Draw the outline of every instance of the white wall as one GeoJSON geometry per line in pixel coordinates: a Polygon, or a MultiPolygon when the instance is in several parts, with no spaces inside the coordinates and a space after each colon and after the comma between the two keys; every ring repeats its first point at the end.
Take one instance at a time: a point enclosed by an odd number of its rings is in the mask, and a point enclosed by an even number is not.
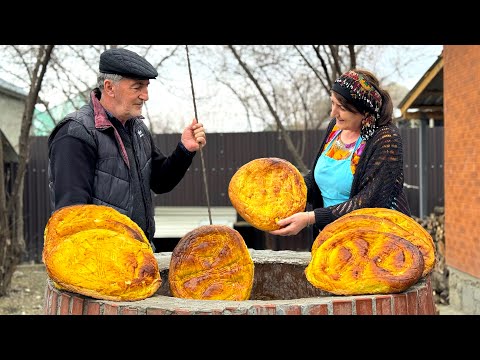
{"type": "Polygon", "coordinates": [[[22,100],[6,94],[0,91],[0,128],[3,132],[10,143],[18,154],[19,150],[19,138],[20,134],[22,117],[24,109],[24,100],[22,100]]]}

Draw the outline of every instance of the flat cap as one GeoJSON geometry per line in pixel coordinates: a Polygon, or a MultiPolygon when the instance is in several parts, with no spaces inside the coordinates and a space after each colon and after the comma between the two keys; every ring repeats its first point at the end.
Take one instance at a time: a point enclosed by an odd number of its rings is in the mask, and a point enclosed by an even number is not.
{"type": "Polygon", "coordinates": [[[155,79],[158,75],[157,70],[146,60],[135,52],[122,48],[115,48],[104,51],[100,56],[99,69],[100,73],[117,74],[125,77],[143,80],[148,79],[155,79]]]}

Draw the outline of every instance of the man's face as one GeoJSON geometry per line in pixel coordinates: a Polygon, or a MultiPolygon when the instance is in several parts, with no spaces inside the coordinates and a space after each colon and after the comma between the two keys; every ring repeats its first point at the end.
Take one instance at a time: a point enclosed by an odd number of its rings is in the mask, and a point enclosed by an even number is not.
{"type": "Polygon", "coordinates": [[[124,78],[116,83],[112,83],[112,89],[114,109],[114,115],[120,120],[124,122],[133,117],[141,116],[142,112],[142,108],[144,104],[149,98],[148,93],[149,80],[139,80],[124,78]]]}

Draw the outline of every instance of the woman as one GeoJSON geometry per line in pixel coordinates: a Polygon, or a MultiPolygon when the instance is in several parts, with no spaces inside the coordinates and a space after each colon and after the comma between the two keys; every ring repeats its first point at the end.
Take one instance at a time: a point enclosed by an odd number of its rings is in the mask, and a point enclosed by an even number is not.
{"type": "Polygon", "coordinates": [[[397,128],[392,122],[393,105],[390,95],[380,87],[378,79],[369,71],[354,69],[343,74],[334,83],[331,90],[331,119],[312,168],[305,177],[307,188],[307,209],[310,205],[313,211],[300,212],[277,222],[282,228],[269,233],[282,236],[295,235],[307,226],[314,225],[313,238],[328,224],[351,211],[361,208],[382,207],[396,210],[410,216],[410,211],[403,187],[404,180],[402,140],[397,128]]]}

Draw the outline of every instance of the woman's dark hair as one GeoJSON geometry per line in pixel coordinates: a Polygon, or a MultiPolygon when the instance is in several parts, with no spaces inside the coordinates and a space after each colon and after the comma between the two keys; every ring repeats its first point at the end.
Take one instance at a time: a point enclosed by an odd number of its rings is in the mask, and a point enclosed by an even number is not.
{"type": "MultiPolygon", "coordinates": [[[[393,103],[390,94],[385,90],[380,87],[379,81],[375,75],[371,72],[367,70],[359,69],[351,69],[355,72],[362,75],[378,90],[382,97],[382,106],[380,110],[380,117],[377,121],[377,127],[386,125],[392,122],[393,112],[393,103]]],[[[337,92],[335,92],[335,96],[341,104],[343,106],[348,110],[354,113],[363,113],[363,111],[360,111],[354,106],[355,105],[337,92]]]]}

